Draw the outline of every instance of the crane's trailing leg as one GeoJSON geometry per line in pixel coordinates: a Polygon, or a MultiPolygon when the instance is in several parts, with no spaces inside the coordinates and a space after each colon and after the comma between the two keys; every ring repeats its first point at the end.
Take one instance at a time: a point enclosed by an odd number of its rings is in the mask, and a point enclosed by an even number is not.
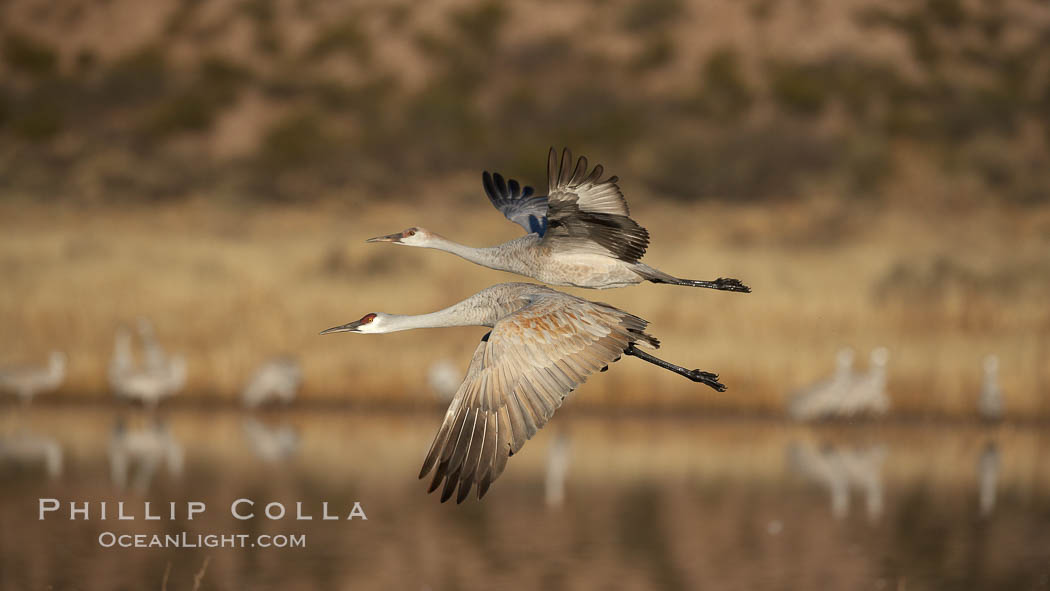
{"type": "Polygon", "coordinates": [[[624,351],[624,354],[634,356],[665,369],[672,371],[693,381],[705,384],[719,392],[725,392],[726,386],[718,381],[718,375],[713,373],[702,371],[697,369],[689,370],[682,367],[660,359],[636,348],[632,342],[624,351]]]}
{"type": "Polygon", "coordinates": [[[655,278],[650,280],[654,283],[664,283],[676,285],[706,288],[727,291],[746,293],[751,293],[751,288],[737,279],[731,278],[719,278],[713,281],[695,280],[672,278],[655,278]]]}

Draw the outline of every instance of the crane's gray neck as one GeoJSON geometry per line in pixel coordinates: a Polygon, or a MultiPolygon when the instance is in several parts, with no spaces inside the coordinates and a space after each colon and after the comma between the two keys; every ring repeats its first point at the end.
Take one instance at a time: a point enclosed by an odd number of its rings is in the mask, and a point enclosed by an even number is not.
{"type": "Polygon", "coordinates": [[[453,241],[439,235],[435,234],[426,247],[451,253],[479,265],[500,270],[509,270],[505,261],[500,255],[500,247],[471,247],[453,241]]]}
{"type": "Polygon", "coordinates": [[[385,314],[382,321],[383,332],[391,332],[423,328],[455,327],[460,326],[491,326],[495,323],[494,312],[490,307],[478,305],[474,300],[475,296],[447,308],[435,312],[417,315],[385,314]]]}

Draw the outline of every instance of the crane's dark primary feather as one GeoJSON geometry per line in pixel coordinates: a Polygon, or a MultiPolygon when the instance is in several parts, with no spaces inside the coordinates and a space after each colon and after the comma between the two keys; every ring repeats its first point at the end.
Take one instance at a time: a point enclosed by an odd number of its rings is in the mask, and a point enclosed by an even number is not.
{"type": "Polygon", "coordinates": [[[522,186],[514,179],[506,179],[498,173],[483,172],[483,187],[492,204],[509,219],[523,227],[527,232],[539,235],[548,244],[557,244],[562,248],[610,255],[629,263],[636,263],[645,254],[649,241],[648,231],[629,217],[627,205],[618,186],[616,176],[601,181],[603,169],[600,164],[589,170],[587,159],[581,156],[573,165],[571,151],[564,150],[560,163],[552,148],[548,173],[552,193],[548,196],[534,196],[532,187],[522,186]]]}
{"type": "Polygon", "coordinates": [[[510,220],[520,225],[528,232],[544,236],[548,228],[547,213],[548,208],[546,196],[533,196],[534,191],[531,186],[521,186],[516,180],[510,179],[505,181],[500,173],[491,174],[485,170],[483,174],[483,186],[488,197],[494,206],[510,220]]]}
{"type": "Polygon", "coordinates": [[[638,262],[647,250],[649,235],[647,230],[629,217],[617,215],[582,211],[573,203],[559,202],[550,204],[549,223],[550,227],[548,241],[585,239],[596,244],[617,258],[630,263],[638,262]]]}

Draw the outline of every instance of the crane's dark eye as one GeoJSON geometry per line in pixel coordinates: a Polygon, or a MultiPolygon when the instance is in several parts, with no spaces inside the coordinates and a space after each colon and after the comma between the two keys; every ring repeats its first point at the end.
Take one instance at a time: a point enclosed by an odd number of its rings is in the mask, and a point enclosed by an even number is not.
{"type": "Polygon", "coordinates": [[[367,324],[371,322],[375,319],[376,315],[377,314],[371,313],[365,315],[360,321],[361,324],[367,324]]]}
{"type": "Polygon", "coordinates": [[[410,236],[414,236],[416,234],[416,230],[414,229],[410,229],[405,231],[405,235],[406,237],[410,236]]]}

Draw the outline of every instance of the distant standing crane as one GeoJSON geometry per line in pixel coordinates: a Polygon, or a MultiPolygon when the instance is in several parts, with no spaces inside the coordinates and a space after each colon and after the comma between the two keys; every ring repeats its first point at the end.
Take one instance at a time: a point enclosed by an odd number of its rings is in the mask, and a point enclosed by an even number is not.
{"type": "Polygon", "coordinates": [[[852,416],[862,413],[867,413],[877,416],[885,415],[889,410],[891,405],[890,400],[886,394],[887,368],[889,353],[885,347],[876,347],[869,355],[869,368],[867,374],[855,376],[844,398],[844,402],[839,413],[846,416],[852,416]]]}
{"type": "MultiPolygon", "coordinates": [[[[153,409],[165,398],[173,396],[184,387],[187,376],[187,367],[185,358],[180,355],[167,356],[159,349],[159,345],[146,346],[146,362],[142,368],[136,367],[130,333],[125,328],[119,328],[116,335],[113,354],[108,367],[108,376],[110,384],[115,394],[121,397],[141,401],[148,409],[153,409]],[[156,357],[159,350],[161,357],[156,357]]],[[[144,341],[153,337],[149,336],[144,341]]]]}
{"type": "Polygon", "coordinates": [[[847,347],[839,350],[836,356],[836,368],[831,377],[811,385],[796,392],[788,403],[788,412],[791,417],[797,420],[812,420],[831,413],[838,407],[842,398],[849,388],[853,379],[852,368],[854,353],[853,349],[847,347]]]}
{"type": "Polygon", "coordinates": [[[297,361],[290,357],[282,356],[269,360],[258,368],[242,392],[242,400],[245,406],[252,408],[260,406],[268,402],[280,402],[288,405],[294,400],[302,383],[302,372],[297,361]]]}
{"type": "Polygon", "coordinates": [[[878,347],[871,352],[869,370],[862,374],[851,372],[853,353],[851,349],[843,349],[838,353],[836,371],[831,378],[820,382],[795,394],[788,405],[788,413],[797,420],[811,420],[830,417],[850,417],[860,414],[879,416],[886,414],[890,407],[890,401],[885,392],[888,351],[883,347],[878,347]]]}
{"type": "Polygon", "coordinates": [[[50,353],[48,364],[42,367],[38,366],[28,366],[4,368],[0,369],[0,389],[15,393],[20,399],[23,404],[28,405],[37,394],[52,391],[58,388],[65,379],[67,359],[64,353],[57,351],[50,353]]]}
{"type": "Polygon", "coordinates": [[[505,181],[500,174],[483,173],[483,184],[490,201],[510,220],[522,226],[528,235],[494,247],[476,248],[459,244],[423,228],[413,227],[396,234],[371,238],[367,242],[383,242],[442,250],[489,268],[520,274],[553,285],[603,289],[634,285],[644,281],[748,293],[751,289],[736,279],[724,278],[708,281],[677,278],[640,262],[649,244],[649,232],[628,216],[630,211],[614,176],[601,181],[603,167],[599,164],[589,171],[587,159],[581,156],[573,167],[572,154],[567,148],[559,160],[553,147],[549,153],[548,170],[549,195],[535,197],[530,186],[523,187],[515,180],[505,181]]]}
{"type": "Polygon", "coordinates": [[[168,356],[159,342],[152,324],[146,317],[140,317],[137,321],[137,328],[144,354],[144,367],[151,371],[163,371],[168,362],[168,356]]]}
{"type": "Polygon", "coordinates": [[[479,500],[502,472],[510,455],[516,453],[553,415],[565,397],[595,372],[602,371],[626,353],[720,391],[726,390],[716,374],[677,366],[639,350],[636,345],[658,348],[660,341],[645,332],[648,321],[608,305],[589,301],[542,286],[525,283],[505,283],[492,286],[444,310],[422,315],[368,314],[356,321],[320,332],[385,333],[427,327],[484,326],[492,328],[480,341],[463,381],[453,399],[423,465],[420,479],[435,471],[430,487],[431,493],[444,483],[441,499],[444,503],[458,487],[457,503],[463,501],[476,483],[479,500]]]}
{"type": "Polygon", "coordinates": [[[982,419],[990,421],[996,421],[1002,419],[1004,407],[1002,393],[998,381],[999,359],[994,355],[987,355],[983,362],[984,373],[981,390],[978,400],[978,412],[982,419]]]}

